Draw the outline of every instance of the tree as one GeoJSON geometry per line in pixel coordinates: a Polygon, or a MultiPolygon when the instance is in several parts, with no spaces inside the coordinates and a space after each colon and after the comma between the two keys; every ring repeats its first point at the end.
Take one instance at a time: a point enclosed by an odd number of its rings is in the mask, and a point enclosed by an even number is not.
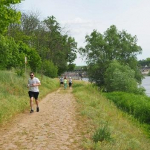
{"type": "Polygon", "coordinates": [[[7,45],[8,43],[7,51],[8,53],[6,61],[7,59],[7,63],[5,64],[7,64],[6,68],[8,69],[15,68],[18,66],[18,60],[20,56],[19,55],[18,45],[16,43],[13,38],[9,37],[8,39],[7,37],[7,45]]]}
{"type": "Polygon", "coordinates": [[[53,62],[46,60],[44,60],[43,63],[43,70],[45,75],[52,78],[57,77],[57,73],[58,71],[57,66],[54,65],[53,62]]]}
{"type": "Polygon", "coordinates": [[[14,38],[16,42],[21,41],[22,41],[30,46],[35,47],[36,36],[36,32],[38,28],[40,25],[40,20],[38,19],[38,15],[33,13],[28,14],[24,13],[22,13],[21,18],[20,24],[16,23],[11,23],[9,26],[8,31],[8,35],[13,37],[14,38]]]}
{"type": "Polygon", "coordinates": [[[23,31],[26,35],[32,35],[32,32],[33,34],[35,30],[37,30],[39,23],[40,25],[40,20],[38,19],[38,15],[33,13],[27,14],[23,13],[21,19],[21,27],[23,31]]]}
{"type": "Polygon", "coordinates": [[[69,64],[68,67],[67,71],[74,71],[76,65],[74,64],[69,64]]]}
{"type": "Polygon", "coordinates": [[[7,64],[8,50],[7,52],[8,46],[8,44],[6,38],[0,34],[0,69],[2,69],[6,68],[7,64]]]}
{"type": "Polygon", "coordinates": [[[36,71],[41,67],[41,59],[39,55],[35,49],[30,47],[24,43],[23,42],[19,42],[18,45],[19,53],[21,60],[20,58],[20,62],[19,66],[22,67],[24,67],[24,60],[25,56],[27,57],[28,61],[28,65],[31,69],[32,70],[35,72],[36,71]]]}
{"type": "MultiPolygon", "coordinates": [[[[21,41],[27,44],[30,48],[34,48],[38,53],[43,63],[46,59],[48,62],[52,62],[55,66],[57,66],[59,76],[62,73],[67,70],[68,62],[70,65],[74,61],[76,57],[77,45],[74,38],[70,37],[66,34],[62,34],[62,30],[59,24],[54,16],[48,17],[43,21],[39,20],[37,15],[33,13],[29,13],[31,14],[22,14],[21,20],[21,24],[15,24],[17,23],[10,24],[8,32],[8,35],[13,37],[18,44],[21,41]]],[[[41,71],[42,73],[43,67],[43,66],[42,64],[41,71]]]]}
{"type": "Polygon", "coordinates": [[[47,60],[51,60],[58,68],[58,73],[59,75],[65,71],[67,70],[67,62],[71,63],[75,60],[76,56],[77,43],[75,42],[74,38],[70,37],[69,38],[67,34],[62,35],[61,30],[62,30],[59,24],[56,20],[54,16],[50,16],[52,17],[49,17],[43,21],[45,27],[46,35],[46,40],[45,40],[47,45],[46,48],[46,58],[47,60]]]}
{"type": "Polygon", "coordinates": [[[104,77],[105,82],[105,86],[108,92],[117,91],[129,92],[141,94],[143,93],[144,89],[143,90],[139,88],[138,89],[138,85],[135,78],[135,71],[130,68],[130,67],[126,65],[122,65],[117,61],[115,60],[111,62],[106,70],[105,75],[105,79],[104,77]]]}
{"type": "Polygon", "coordinates": [[[18,12],[12,8],[12,5],[16,4],[21,2],[21,0],[1,0],[0,3],[0,34],[5,33],[7,30],[7,28],[11,22],[12,23],[17,22],[17,24],[20,20],[21,14],[22,13],[18,12]]]}
{"type": "Polygon", "coordinates": [[[8,38],[1,35],[0,36],[0,55],[1,53],[0,58],[0,68],[3,69],[11,69],[13,66],[15,69],[18,64],[19,54],[18,47],[13,38],[10,37],[8,38]]]}
{"type": "Polygon", "coordinates": [[[138,62],[141,67],[146,67],[144,66],[150,67],[150,58],[146,58],[145,60],[139,60],[138,62]]]}
{"type": "Polygon", "coordinates": [[[137,54],[140,54],[142,50],[140,46],[137,45],[137,40],[136,36],[132,36],[125,31],[118,31],[116,27],[116,26],[113,25],[105,31],[103,35],[96,30],[94,30],[90,35],[86,35],[85,40],[86,38],[86,43],[87,43],[85,47],[79,49],[79,52],[86,57],[87,63],[89,66],[88,73],[89,77],[91,80],[96,82],[96,84],[100,86],[105,85],[104,79],[104,75],[109,65],[113,60],[117,60],[121,65],[127,65],[132,69],[135,71],[135,78],[138,82],[142,82],[141,81],[142,76],[139,69],[137,65],[138,64],[137,59],[137,54]]]}

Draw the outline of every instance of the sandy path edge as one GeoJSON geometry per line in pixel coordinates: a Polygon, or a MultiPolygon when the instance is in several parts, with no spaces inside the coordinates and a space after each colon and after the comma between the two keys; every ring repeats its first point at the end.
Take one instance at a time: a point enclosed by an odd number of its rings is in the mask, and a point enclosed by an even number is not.
{"type": "Polygon", "coordinates": [[[59,88],[58,90],[49,94],[44,98],[42,100],[39,105],[40,107],[40,112],[33,112],[35,113],[31,114],[28,112],[19,115],[12,121],[11,125],[10,125],[6,127],[2,127],[0,130],[0,150],[20,150],[24,149],[41,150],[80,150],[80,144],[81,136],[78,128],[77,115],[76,107],[77,105],[76,101],[71,92],[73,90],[69,89],[65,90],[63,88],[59,88]]]}

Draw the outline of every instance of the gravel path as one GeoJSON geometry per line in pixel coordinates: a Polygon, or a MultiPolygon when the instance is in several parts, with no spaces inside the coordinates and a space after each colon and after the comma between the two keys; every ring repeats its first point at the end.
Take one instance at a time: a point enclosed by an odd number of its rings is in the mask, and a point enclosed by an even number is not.
{"type": "Polygon", "coordinates": [[[56,91],[48,95],[41,101],[39,105],[40,107],[40,112],[35,112],[31,114],[28,111],[24,113],[19,115],[8,125],[0,129],[0,150],[56,150],[80,150],[80,139],[81,141],[80,133],[78,127],[76,107],[76,102],[71,92],[71,89],[63,90],[65,89],[61,88],[56,91]]]}

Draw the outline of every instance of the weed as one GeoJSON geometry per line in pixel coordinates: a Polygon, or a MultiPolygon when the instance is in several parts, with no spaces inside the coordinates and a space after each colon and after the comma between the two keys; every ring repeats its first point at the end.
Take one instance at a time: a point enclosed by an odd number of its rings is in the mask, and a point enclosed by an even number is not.
{"type": "Polygon", "coordinates": [[[107,124],[103,125],[103,126],[98,128],[95,132],[92,138],[92,140],[96,143],[100,141],[101,142],[105,140],[108,141],[112,140],[111,139],[111,133],[110,132],[107,124]]]}

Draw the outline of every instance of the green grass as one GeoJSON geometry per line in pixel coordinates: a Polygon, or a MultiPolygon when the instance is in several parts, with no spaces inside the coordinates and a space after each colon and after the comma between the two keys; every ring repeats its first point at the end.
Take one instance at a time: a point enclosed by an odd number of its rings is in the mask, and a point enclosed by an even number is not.
{"type": "Polygon", "coordinates": [[[113,101],[117,106],[119,108],[126,112],[127,112],[132,115],[141,122],[144,123],[148,123],[149,125],[150,121],[150,97],[149,97],[142,95],[138,95],[130,93],[120,92],[112,92],[110,93],[105,93],[104,95],[109,99],[113,101]]]}
{"type": "Polygon", "coordinates": [[[82,121],[84,127],[83,127],[85,131],[83,132],[84,140],[82,144],[83,149],[86,150],[148,150],[150,146],[150,140],[144,132],[138,121],[134,120],[134,118],[120,110],[114,105],[114,103],[104,97],[97,89],[97,87],[95,87],[90,84],[89,84],[82,82],[76,82],[75,84],[74,82],[73,93],[76,98],[79,105],[80,113],[84,121],[82,121]]]}
{"type": "MultiPolygon", "coordinates": [[[[27,73],[24,77],[21,77],[17,76],[17,74],[12,71],[2,71],[1,69],[0,74],[0,125],[5,123],[8,121],[17,114],[21,112],[23,112],[27,109],[29,109],[29,101],[27,84],[29,76],[27,73]]],[[[39,100],[47,94],[52,91],[57,89],[59,86],[59,81],[55,79],[51,79],[47,77],[43,76],[42,78],[41,76],[37,74],[36,76],[40,79],[41,83],[41,86],[39,87],[40,91],[39,100]]]]}

